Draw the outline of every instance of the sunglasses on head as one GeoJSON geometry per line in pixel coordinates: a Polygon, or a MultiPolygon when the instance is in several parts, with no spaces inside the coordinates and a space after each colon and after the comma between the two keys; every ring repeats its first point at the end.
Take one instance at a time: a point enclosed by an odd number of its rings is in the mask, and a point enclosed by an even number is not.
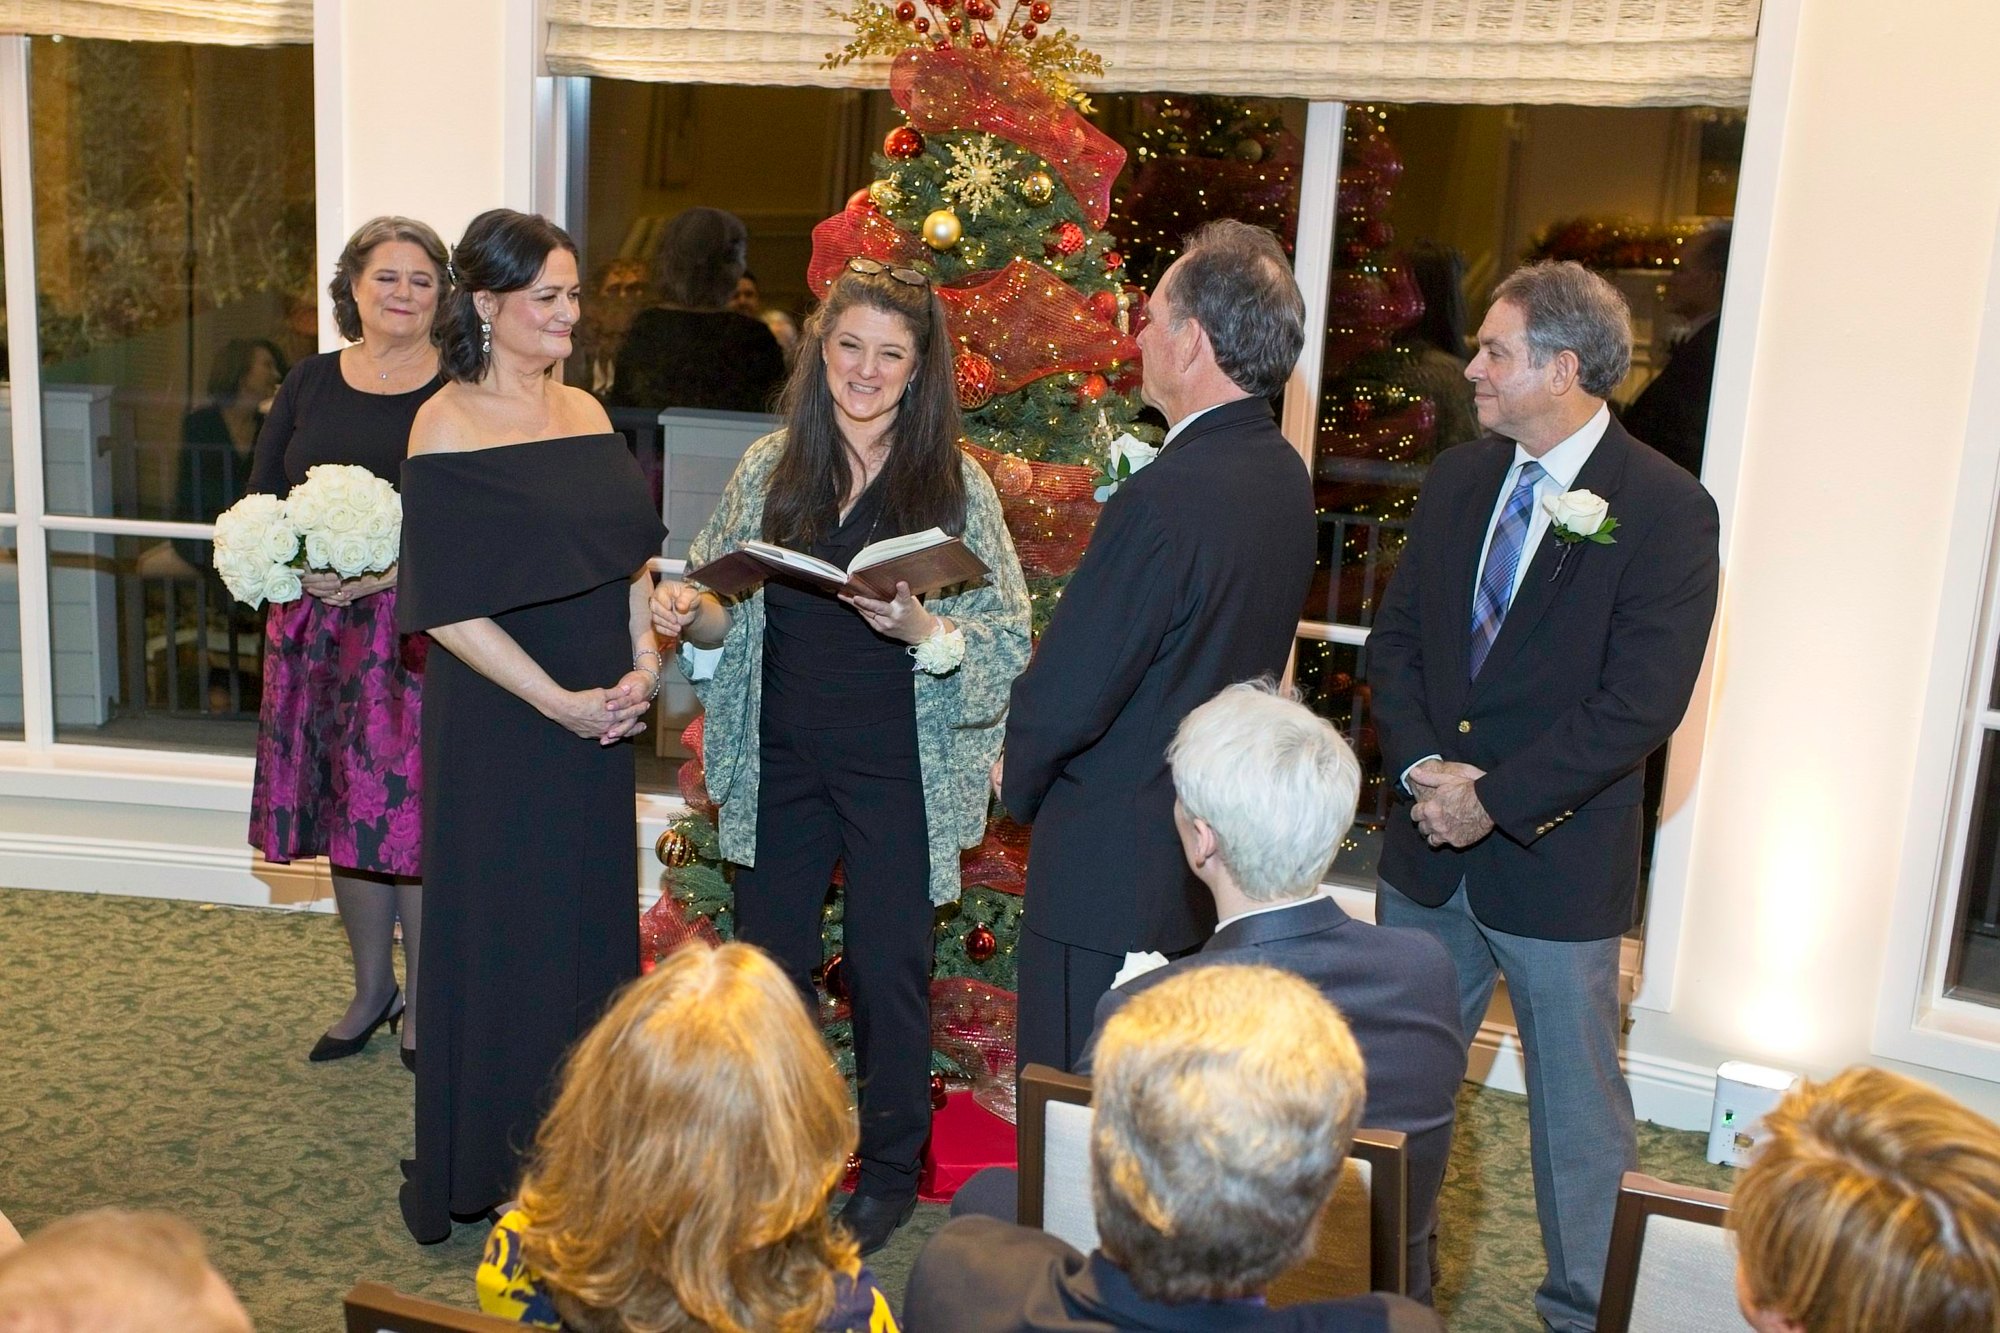
{"type": "Polygon", "coordinates": [[[885,275],[898,282],[911,286],[928,287],[931,281],[923,272],[908,267],[892,266],[867,257],[850,258],[846,266],[848,271],[866,276],[885,275]]]}

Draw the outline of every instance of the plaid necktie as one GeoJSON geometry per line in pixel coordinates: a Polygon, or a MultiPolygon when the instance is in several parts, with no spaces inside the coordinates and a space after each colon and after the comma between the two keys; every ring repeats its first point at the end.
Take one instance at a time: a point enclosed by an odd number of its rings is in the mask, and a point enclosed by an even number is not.
{"type": "Polygon", "coordinates": [[[1494,529],[1474,599],[1470,639],[1470,676],[1476,679],[1505,618],[1532,511],[1536,484],[1546,473],[1537,461],[1525,463],[1494,529]]]}

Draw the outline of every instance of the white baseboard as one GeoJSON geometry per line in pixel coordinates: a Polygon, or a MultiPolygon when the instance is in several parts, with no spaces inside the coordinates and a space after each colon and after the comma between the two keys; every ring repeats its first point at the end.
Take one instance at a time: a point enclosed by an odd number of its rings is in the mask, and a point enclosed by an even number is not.
{"type": "MultiPolygon", "coordinates": [[[[1714,1071],[1704,1067],[1623,1050],[1620,1061],[1631,1089],[1637,1118],[1671,1128],[1706,1132],[1710,1127],[1715,1089],[1714,1071]]],[[[1524,1064],[1516,1029],[1489,1021],[1483,1025],[1472,1046],[1467,1078],[1482,1085],[1519,1094],[1525,1094],[1524,1064]]]]}
{"type": "Polygon", "coordinates": [[[265,862],[247,847],[235,848],[13,832],[0,834],[0,883],[10,887],[200,901],[232,906],[332,909],[331,883],[323,860],[282,865],[265,862]]]}

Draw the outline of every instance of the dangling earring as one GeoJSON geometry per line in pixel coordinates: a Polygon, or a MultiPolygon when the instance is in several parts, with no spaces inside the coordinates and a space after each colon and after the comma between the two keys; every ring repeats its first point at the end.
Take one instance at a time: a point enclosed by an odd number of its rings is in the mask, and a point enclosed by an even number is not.
{"type": "Polygon", "coordinates": [[[490,354],[491,346],[491,322],[482,318],[481,324],[482,342],[481,349],[482,355],[490,354]]]}

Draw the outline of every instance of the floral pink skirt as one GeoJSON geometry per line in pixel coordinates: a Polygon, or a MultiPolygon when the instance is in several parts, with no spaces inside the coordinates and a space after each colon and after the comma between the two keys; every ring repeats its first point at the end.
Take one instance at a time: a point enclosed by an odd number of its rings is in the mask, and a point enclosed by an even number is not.
{"type": "Polygon", "coordinates": [[[248,842],[273,863],[325,856],[337,867],[398,876],[420,875],[421,829],[420,702],[428,638],[397,634],[396,591],[389,589],[342,608],[309,596],[267,608],[261,715],[248,842]]]}

